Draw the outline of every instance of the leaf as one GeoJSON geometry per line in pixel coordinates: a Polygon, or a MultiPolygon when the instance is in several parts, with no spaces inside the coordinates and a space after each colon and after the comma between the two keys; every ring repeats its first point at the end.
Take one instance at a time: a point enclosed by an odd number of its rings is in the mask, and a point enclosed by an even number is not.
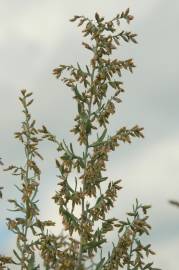
{"type": "Polygon", "coordinates": [[[31,199],[32,203],[34,199],[35,198],[38,191],[38,188],[36,188],[31,199]]]}
{"type": "Polygon", "coordinates": [[[92,144],[88,147],[95,147],[101,145],[106,135],[107,131],[107,129],[105,128],[102,134],[95,143],[92,144]]]}
{"type": "Polygon", "coordinates": [[[37,152],[37,151],[34,152],[42,161],[43,159],[44,158],[40,155],[41,154],[37,152]]]}
{"type": "Polygon", "coordinates": [[[85,168],[85,165],[83,159],[81,157],[77,157],[79,161],[79,163],[81,167],[81,168],[85,168]]]}
{"type": "Polygon", "coordinates": [[[178,201],[170,200],[169,199],[169,203],[175,206],[179,207],[179,202],[178,201]]]}
{"type": "Polygon", "coordinates": [[[1,191],[3,188],[4,187],[0,187],[0,198],[2,198],[2,191],[1,191]]]}
{"type": "Polygon", "coordinates": [[[13,252],[17,259],[21,262],[21,259],[19,255],[16,251],[16,250],[13,249],[13,252]]]}
{"type": "Polygon", "coordinates": [[[71,19],[69,21],[73,22],[77,20],[77,19],[81,17],[76,15],[71,19]]]}
{"type": "Polygon", "coordinates": [[[116,89],[116,82],[114,81],[109,81],[110,86],[115,89],[116,89]]]}
{"type": "Polygon", "coordinates": [[[83,246],[83,248],[84,252],[88,250],[94,249],[98,247],[98,248],[101,247],[102,244],[106,243],[107,240],[106,239],[102,239],[98,241],[91,241],[83,246]]]}
{"type": "Polygon", "coordinates": [[[105,128],[102,134],[98,140],[97,142],[100,143],[102,142],[106,135],[107,131],[107,129],[105,128]]]}
{"type": "Polygon", "coordinates": [[[81,114],[82,110],[82,106],[80,102],[78,102],[78,113],[81,114]]]}
{"type": "Polygon", "coordinates": [[[131,37],[132,42],[136,44],[138,43],[135,38],[131,37]]]}
{"type": "Polygon", "coordinates": [[[34,100],[33,99],[31,100],[27,103],[27,106],[30,106],[33,102],[34,100]]]}
{"type": "Polygon", "coordinates": [[[74,153],[72,143],[70,143],[70,149],[72,153],[73,155],[74,153]]]}
{"type": "Polygon", "coordinates": [[[123,16],[127,17],[129,13],[129,12],[130,11],[128,7],[125,12],[125,15],[123,16]]]}
{"type": "Polygon", "coordinates": [[[27,270],[35,270],[40,269],[40,268],[39,264],[38,266],[35,266],[35,257],[34,252],[33,252],[29,261],[27,268],[27,270]]]}
{"type": "Polygon", "coordinates": [[[98,23],[100,19],[100,18],[98,13],[96,11],[95,16],[95,18],[98,23]]]}
{"type": "Polygon", "coordinates": [[[122,37],[124,41],[128,42],[129,40],[125,35],[121,35],[121,37],[122,37]]]}
{"type": "Polygon", "coordinates": [[[32,92],[28,92],[30,93],[26,94],[26,98],[31,96],[32,94],[32,92]]]}
{"type": "Polygon", "coordinates": [[[18,204],[16,200],[10,199],[9,198],[8,202],[13,203],[14,203],[14,205],[18,208],[16,209],[9,209],[9,211],[21,211],[25,213],[26,211],[23,205],[20,205],[19,202],[18,204]]]}
{"type": "Polygon", "coordinates": [[[63,141],[64,145],[65,145],[64,149],[68,156],[71,158],[73,157],[73,153],[71,153],[69,149],[64,140],[63,141]]]}
{"type": "Polygon", "coordinates": [[[27,91],[28,90],[24,89],[22,90],[21,91],[22,95],[25,96],[25,94],[27,91]]]}
{"type": "Polygon", "coordinates": [[[94,270],[101,270],[103,266],[105,259],[106,258],[102,258],[102,260],[96,265],[96,269],[94,270]]]}
{"type": "Polygon", "coordinates": [[[80,26],[87,20],[85,19],[81,19],[78,25],[79,26],[80,26]]]}
{"type": "Polygon", "coordinates": [[[146,265],[145,266],[143,269],[143,270],[147,269],[151,269],[151,267],[153,264],[154,263],[149,263],[146,265]]]}
{"type": "Polygon", "coordinates": [[[89,76],[91,76],[90,70],[89,69],[87,65],[86,64],[86,68],[89,76]]]}
{"type": "Polygon", "coordinates": [[[113,37],[114,41],[116,44],[117,45],[119,46],[120,44],[118,40],[118,38],[114,37],[114,39],[113,37]]]}
{"type": "Polygon", "coordinates": [[[76,96],[79,100],[83,101],[83,97],[82,96],[79,92],[77,86],[75,86],[74,88],[73,86],[73,91],[74,91],[76,96]]]}

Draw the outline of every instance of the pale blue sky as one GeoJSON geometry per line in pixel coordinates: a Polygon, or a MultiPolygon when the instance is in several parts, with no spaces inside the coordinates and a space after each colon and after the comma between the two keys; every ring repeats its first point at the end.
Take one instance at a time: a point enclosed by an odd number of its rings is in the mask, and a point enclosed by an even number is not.
{"type": "MultiPolygon", "coordinates": [[[[179,17],[179,1],[157,0],[120,1],[114,0],[92,0],[87,2],[80,0],[75,1],[65,0],[33,0],[26,2],[19,0],[14,1],[2,0],[0,11],[0,88],[1,94],[0,105],[1,147],[0,154],[7,165],[12,163],[19,164],[23,163],[23,157],[21,145],[13,139],[13,133],[19,129],[22,118],[20,105],[18,101],[19,90],[25,88],[33,92],[35,101],[32,107],[32,113],[38,124],[45,124],[61,138],[74,141],[69,131],[73,123],[74,109],[70,91],[52,76],[52,69],[61,64],[74,64],[78,61],[85,64],[90,55],[81,46],[82,36],[79,28],[68,20],[75,14],[84,15],[92,17],[96,11],[109,18],[129,6],[136,20],[127,28],[138,33],[138,45],[124,45],[117,54],[118,57],[132,56],[137,66],[133,75],[127,74],[123,77],[126,92],[123,96],[123,101],[117,115],[111,119],[111,131],[116,130],[119,126],[139,124],[145,128],[145,139],[136,141],[130,146],[124,145],[111,156],[108,170],[108,174],[115,179],[122,178],[123,187],[113,213],[120,218],[130,207],[137,196],[143,203],[152,204],[151,217],[152,231],[150,241],[157,252],[155,259],[157,266],[165,270],[176,270],[178,266],[179,234],[179,211],[167,203],[168,199],[179,199],[179,127],[178,123],[179,111],[178,75],[179,41],[178,33],[179,17]]],[[[55,165],[53,161],[57,153],[51,144],[45,144],[41,146],[41,151],[46,158],[42,166],[43,171],[40,198],[41,213],[43,218],[52,218],[56,220],[57,209],[52,202],[47,202],[47,198],[52,197],[57,184],[55,165]]],[[[0,225],[0,233],[1,241],[0,254],[4,249],[8,253],[14,240],[12,235],[6,228],[3,220],[12,214],[6,210],[10,205],[5,201],[16,194],[13,185],[19,180],[1,172],[1,185],[5,186],[4,199],[1,203],[1,209],[2,219],[0,225]]],[[[60,228],[56,228],[57,233],[60,228]]]]}

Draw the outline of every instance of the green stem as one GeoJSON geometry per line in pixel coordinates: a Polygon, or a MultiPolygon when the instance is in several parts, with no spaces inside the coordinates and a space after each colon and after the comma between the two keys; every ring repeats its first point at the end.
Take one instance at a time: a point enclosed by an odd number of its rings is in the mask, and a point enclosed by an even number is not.
{"type": "MultiPolygon", "coordinates": [[[[129,255],[129,259],[133,258],[132,257],[133,251],[133,243],[135,239],[135,233],[132,238],[132,242],[130,248],[129,255]]],[[[130,261],[127,266],[127,270],[130,270],[130,261]]]]}
{"type": "MultiPolygon", "coordinates": [[[[83,235],[83,231],[80,236],[80,244],[79,255],[77,263],[75,270],[76,270],[80,269],[82,258],[82,249],[83,235]]],[[[89,146],[89,142],[88,140],[89,136],[87,136],[87,140],[85,148],[85,158],[84,162],[85,164],[84,171],[85,171],[87,166],[87,162],[89,146]]],[[[91,115],[92,101],[93,97],[91,94],[90,100],[88,106],[88,119],[90,120],[91,115]]],[[[83,223],[83,219],[85,210],[85,198],[82,198],[82,204],[81,219],[81,223],[83,223]]],[[[93,67],[93,69],[91,75],[91,86],[92,86],[94,78],[94,75],[96,67],[93,67]]],[[[82,189],[84,193],[85,190],[85,184],[83,181],[83,185],[82,189]]],[[[97,46],[96,46],[94,54],[96,53],[96,50],[97,46]]]]}
{"type": "MultiPolygon", "coordinates": [[[[26,122],[27,131],[26,135],[27,139],[25,148],[26,162],[26,172],[24,180],[25,184],[24,182],[25,185],[28,184],[29,170],[29,164],[28,164],[32,157],[30,154],[28,147],[30,143],[29,127],[28,112],[27,108],[25,108],[26,122]]],[[[24,263],[27,259],[25,255],[27,250],[27,242],[28,224],[28,217],[27,210],[29,207],[29,199],[27,198],[25,202],[26,210],[26,221],[24,231],[24,238],[25,236],[24,244],[22,252],[22,261],[21,270],[25,269],[24,268],[24,263]]]]}

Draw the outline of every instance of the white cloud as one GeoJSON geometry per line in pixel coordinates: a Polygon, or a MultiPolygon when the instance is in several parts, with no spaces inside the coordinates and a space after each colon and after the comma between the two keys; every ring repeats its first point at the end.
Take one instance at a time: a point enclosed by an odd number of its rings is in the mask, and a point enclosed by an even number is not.
{"type": "Polygon", "coordinates": [[[1,40],[5,42],[11,38],[16,38],[25,39],[31,42],[40,42],[44,46],[48,46],[54,43],[57,38],[64,33],[64,21],[68,19],[68,18],[65,19],[62,6],[56,1],[54,1],[53,6],[51,1],[37,2],[32,2],[27,6],[22,3],[19,5],[15,5],[9,9],[8,4],[4,4],[1,9],[1,13],[2,15],[0,20],[1,22],[0,36],[1,40]]]}
{"type": "Polygon", "coordinates": [[[135,14],[139,19],[143,19],[147,17],[145,16],[149,16],[156,7],[158,5],[163,2],[160,0],[150,0],[152,1],[144,0],[140,1],[128,0],[119,0],[121,1],[112,0],[109,2],[100,1],[92,0],[87,2],[81,1],[83,0],[76,2],[72,2],[68,0],[62,4],[66,10],[66,14],[68,12],[73,12],[74,14],[74,11],[80,13],[82,10],[83,14],[92,14],[96,11],[98,11],[108,15],[108,14],[113,16],[115,12],[120,12],[125,9],[129,7],[131,10],[131,12],[135,14]]]}
{"type": "Polygon", "coordinates": [[[163,140],[153,143],[154,144],[149,143],[144,147],[142,152],[137,154],[137,157],[134,157],[130,160],[123,166],[122,164],[122,171],[124,171],[124,179],[128,178],[125,182],[126,188],[142,197],[150,197],[156,202],[163,199],[166,200],[171,197],[177,196],[178,192],[176,188],[178,184],[179,177],[178,166],[179,155],[178,144],[178,136],[174,137],[164,138],[163,140]]]}
{"type": "Polygon", "coordinates": [[[157,245],[156,243],[155,248],[156,254],[153,258],[153,260],[157,266],[161,268],[162,270],[166,270],[171,269],[169,270],[174,270],[178,269],[178,259],[179,241],[179,233],[177,238],[173,239],[169,239],[166,241],[162,241],[157,245]]]}
{"type": "Polygon", "coordinates": [[[1,6],[0,16],[1,15],[0,21],[1,25],[0,32],[0,37],[1,41],[5,40],[14,35],[17,36],[21,36],[25,39],[43,43],[44,46],[48,46],[53,43],[59,35],[63,36],[63,35],[67,30],[70,31],[68,28],[68,19],[73,15],[77,13],[80,14],[89,14],[93,17],[94,12],[99,10],[100,11],[107,15],[113,16],[115,11],[120,11],[129,7],[131,8],[131,12],[137,16],[139,21],[145,18],[150,15],[153,10],[161,1],[157,0],[149,1],[146,0],[137,2],[132,0],[128,1],[121,0],[120,2],[115,0],[109,2],[101,5],[101,1],[97,2],[93,0],[88,2],[81,1],[59,1],[54,0],[52,5],[52,2],[48,0],[44,1],[31,1],[30,4],[25,3],[21,0],[20,0],[13,4],[9,1],[4,2],[1,6]]]}

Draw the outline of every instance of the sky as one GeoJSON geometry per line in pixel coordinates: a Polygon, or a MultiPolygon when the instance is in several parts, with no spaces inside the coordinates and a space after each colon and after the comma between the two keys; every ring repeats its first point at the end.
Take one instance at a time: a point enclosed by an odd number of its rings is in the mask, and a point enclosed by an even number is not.
{"type": "MultiPolygon", "coordinates": [[[[169,199],[179,199],[179,127],[178,122],[179,112],[178,75],[179,39],[177,26],[179,25],[179,2],[175,0],[171,1],[165,0],[127,0],[105,0],[77,1],[61,0],[33,0],[26,2],[19,0],[14,1],[6,0],[1,0],[0,17],[0,90],[1,94],[0,105],[0,155],[6,165],[13,164],[22,164],[24,160],[23,150],[20,144],[14,138],[13,133],[19,130],[22,119],[22,115],[18,97],[21,89],[25,88],[33,92],[35,101],[31,108],[33,117],[40,127],[43,123],[60,138],[64,138],[68,141],[75,141],[69,131],[73,124],[75,109],[70,91],[52,75],[52,70],[60,64],[76,64],[77,61],[83,64],[87,63],[89,56],[88,51],[81,46],[83,39],[79,28],[68,20],[75,15],[84,15],[92,19],[96,11],[108,19],[129,7],[136,20],[126,28],[138,34],[138,45],[124,44],[116,54],[118,58],[132,57],[137,66],[133,74],[125,73],[123,77],[125,92],[123,96],[123,101],[110,123],[112,132],[124,125],[129,127],[138,124],[144,128],[145,140],[136,140],[130,145],[123,145],[111,155],[107,173],[112,178],[117,179],[121,178],[123,188],[112,212],[118,218],[123,217],[125,212],[129,210],[137,197],[142,203],[151,204],[150,221],[152,228],[149,240],[157,254],[153,259],[156,266],[166,270],[176,270],[178,265],[179,235],[179,210],[168,203],[169,199]]],[[[51,218],[58,223],[57,208],[51,199],[57,186],[56,170],[54,160],[57,156],[54,145],[44,144],[40,147],[40,151],[45,158],[42,165],[42,178],[39,196],[40,202],[41,216],[45,219],[51,218]]],[[[12,214],[7,210],[10,206],[7,200],[17,195],[14,184],[18,183],[18,179],[1,170],[1,182],[0,186],[4,186],[3,199],[0,204],[1,210],[0,233],[1,242],[0,253],[10,254],[11,247],[15,240],[13,234],[7,230],[4,219],[12,214]]],[[[59,232],[60,224],[54,231],[59,232]]]]}

